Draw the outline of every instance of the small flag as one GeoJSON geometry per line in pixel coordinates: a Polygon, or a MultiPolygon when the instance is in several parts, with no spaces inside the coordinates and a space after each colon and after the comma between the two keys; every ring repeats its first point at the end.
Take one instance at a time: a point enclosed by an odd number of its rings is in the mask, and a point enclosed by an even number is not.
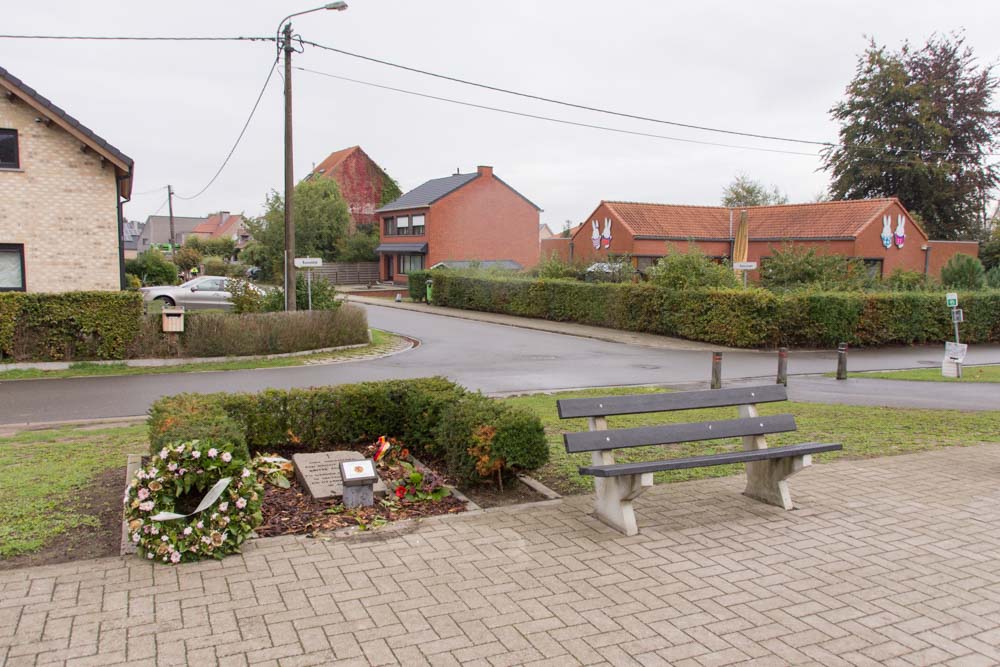
{"type": "Polygon", "coordinates": [[[377,449],[375,454],[373,458],[375,462],[379,462],[385,455],[391,447],[391,445],[388,441],[385,436],[380,436],[380,437],[377,443],[377,449]]]}

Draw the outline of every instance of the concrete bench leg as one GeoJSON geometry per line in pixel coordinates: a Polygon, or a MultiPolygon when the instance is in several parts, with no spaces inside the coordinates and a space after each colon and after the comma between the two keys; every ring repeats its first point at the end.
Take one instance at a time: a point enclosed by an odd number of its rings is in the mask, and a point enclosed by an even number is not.
{"type": "Polygon", "coordinates": [[[633,500],[640,496],[645,489],[653,486],[653,473],[646,473],[639,475],[625,475],[617,477],[595,478],[596,503],[595,508],[597,517],[605,523],[630,537],[639,533],[633,508],[633,500]]]}
{"type": "Polygon", "coordinates": [[[802,469],[811,465],[811,455],[806,455],[746,463],[747,484],[744,495],[760,501],[790,510],[794,508],[786,479],[802,469]]]}

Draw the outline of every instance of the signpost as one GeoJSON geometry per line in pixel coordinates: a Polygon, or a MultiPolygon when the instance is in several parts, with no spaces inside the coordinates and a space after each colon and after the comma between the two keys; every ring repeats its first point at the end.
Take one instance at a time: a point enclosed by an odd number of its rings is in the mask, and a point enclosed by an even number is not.
{"type": "Polygon", "coordinates": [[[757,270],[757,262],[748,261],[744,262],[733,262],[733,269],[743,272],[743,283],[744,287],[747,287],[748,279],[747,271],[757,270]]]}
{"type": "Polygon", "coordinates": [[[307,279],[308,308],[311,312],[311,276],[313,268],[317,268],[322,266],[322,258],[295,258],[293,263],[296,268],[302,268],[309,269],[306,271],[307,279]]]}
{"type": "Polygon", "coordinates": [[[946,342],[946,350],[944,359],[942,363],[942,376],[948,377],[962,378],[962,364],[966,355],[968,346],[960,343],[959,330],[959,324],[964,322],[964,311],[958,307],[958,293],[946,293],[946,304],[951,310],[952,321],[954,326],[955,342],[946,342]]]}

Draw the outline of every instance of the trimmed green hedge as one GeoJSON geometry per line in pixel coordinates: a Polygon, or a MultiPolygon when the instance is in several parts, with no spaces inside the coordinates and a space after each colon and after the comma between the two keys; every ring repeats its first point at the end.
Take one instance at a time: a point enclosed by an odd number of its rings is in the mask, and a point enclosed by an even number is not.
{"type": "Polygon", "coordinates": [[[240,436],[230,438],[238,444],[245,444],[250,454],[280,450],[287,453],[325,451],[362,443],[372,443],[381,435],[397,438],[419,458],[446,463],[450,474],[463,483],[473,484],[495,478],[496,470],[508,477],[522,470],[534,469],[548,461],[548,447],[540,419],[535,415],[468,391],[442,377],[374,382],[305,389],[270,390],[259,393],[181,394],[160,399],[151,406],[149,422],[151,452],[176,440],[223,437],[235,423],[240,436]],[[491,474],[477,474],[476,462],[485,457],[492,466],[491,474]],[[488,403],[490,409],[471,411],[465,407],[473,403],[478,407],[488,403]],[[489,437],[474,440],[473,434],[489,437]]]}
{"type": "MultiPolygon", "coordinates": [[[[951,338],[950,310],[945,307],[943,294],[916,292],[869,293],[857,292],[793,292],[780,294],[757,288],[729,290],[722,289],[670,290],[647,284],[584,283],[576,281],[472,277],[437,271],[419,276],[421,284],[429,274],[434,280],[434,302],[442,306],[499,313],[659,334],[741,348],[780,347],[831,347],[843,341],[858,347],[938,342],[951,338]]],[[[959,298],[966,315],[961,334],[966,343],[1000,342],[1000,289],[963,293],[959,298]]]]}
{"type": "Polygon", "coordinates": [[[16,293],[0,293],[0,354],[16,360],[123,359],[128,346],[138,335],[143,307],[142,298],[138,292],[120,292],[16,293]]]}

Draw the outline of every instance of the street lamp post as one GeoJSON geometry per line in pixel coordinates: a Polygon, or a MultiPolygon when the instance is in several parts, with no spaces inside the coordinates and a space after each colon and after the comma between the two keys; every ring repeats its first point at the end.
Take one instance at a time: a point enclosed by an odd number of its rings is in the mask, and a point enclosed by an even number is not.
{"type": "Polygon", "coordinates": [[[295,230],[292,212],[293,208],[294,175],[293,166],[292,91],[292,66],[291,62],[293,50],[291,18],[322,10],[331,10],[342,11],[348,9],[345,1],[327,3],[322,6],[288,15],[279,22],[278,41],[279,49],[284,51],[284,232],[284,277],[285,311],[296,311],[296,278],[294,262],[295,256],[295,230]]]}

